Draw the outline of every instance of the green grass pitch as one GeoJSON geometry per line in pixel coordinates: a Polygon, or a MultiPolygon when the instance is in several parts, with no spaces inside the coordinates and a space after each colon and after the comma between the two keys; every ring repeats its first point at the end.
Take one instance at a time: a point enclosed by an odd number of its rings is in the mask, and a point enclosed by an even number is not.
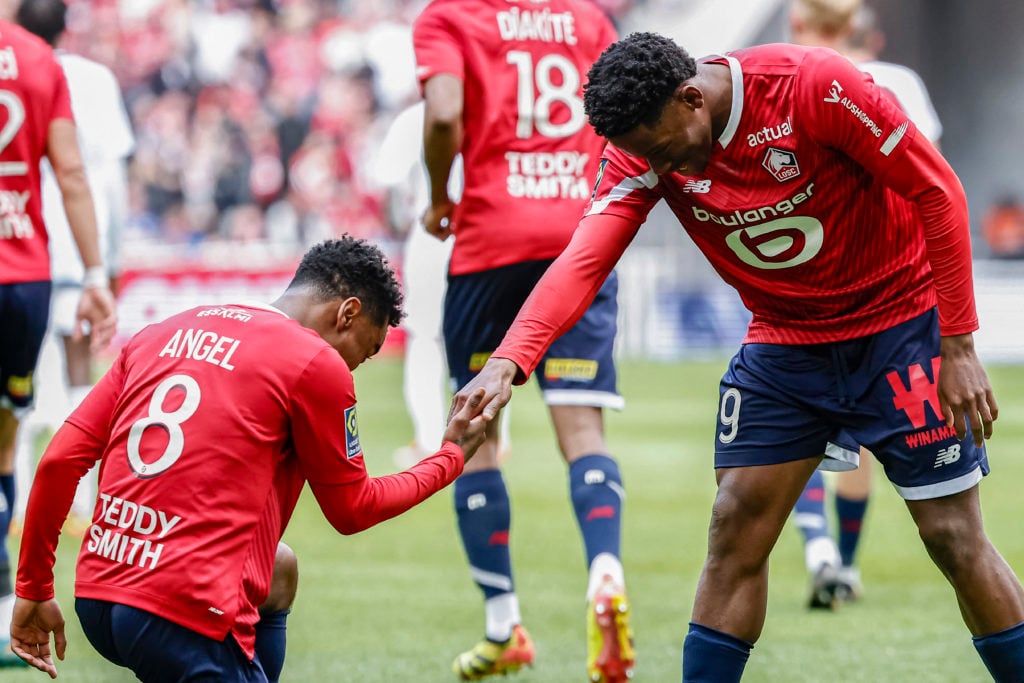
{"type": "MultiPolygon", "coordinates": [[[[284,681],[384,683],[453,681],[450,659],[483,635],[482,598],[470,580],[456,532],[449,490],[403,516],[351,538],[338,536],[323,519],[307,491],[284,539],[299,553],[301,578],[298,597],[290,620],[284,681]]],[[[785,531],[772,558],[768,617],[763,634],[751,656],[745,682],[880,681],[974,682],[988,680],[958,613],[952,591],[929,561],[900,499],[881,477],[868,516],[860,558],[867,592],[863,601],[832,613],[810,613],[805,607],[807,585],[799,536],[794,526],[785,531]]],[[[634,616],[638,662],[634,680],[643,683],[679,681],[681,645],[706,544],[707,521],[714,490],[712,443],[718,381],[725,360],[690,364],[622,363],[620,380],[627,410],[607,417],[609,440],[621,464],[628,495],[624,521],[624,556],[634,616]]],[[[516,389],[512,403],[512,456],[504,471],[513,497],[512,548],[524,621],[538,647],[535,667],[509,679],[529,683],[568,683],[585,680],[584,607],[584,558],[566,491],[565,473],[535,384],[516,389]]],[[[1019,521],[1024,506],[1019,487],[1024,478],[1024,367],[989,367],[1002,411],[988,450],[994,473],[981,486],[989,534],[1017,572],[1024,570],[1024,541],[1019,521]]],[[[369,362],[356,373],[361,434],[369,469],[374,475],[392,472],[391,452],[412,437],[400,389],[401,364],[396,358],[369,362]]],[[[71,596],[75,541],[65,538],[58,557],[58,593],[68,621],[68,657],[58,665],[60,679],[69,683],[131,681],[132,677],[102,660],[83,638],[74,615],[71,596]]],[[[40,671],[0,670],[3,682],[46,681],[40,671]]]]}

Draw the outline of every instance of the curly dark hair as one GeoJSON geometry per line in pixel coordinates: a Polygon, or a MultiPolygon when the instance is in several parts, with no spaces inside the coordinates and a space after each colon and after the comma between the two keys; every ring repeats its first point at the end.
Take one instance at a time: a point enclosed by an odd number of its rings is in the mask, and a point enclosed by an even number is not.
{"type": "Polygon", "coordinates": [[[648,32],[637,32],[609,46],[591,67],[584,89],[584,106],[590,123],[598,134],[607,138],[619,136],[643,125],[652,126],[657,123],[665,106],[679,85],[696,74],[696,64],[693,58],[670,38],[648,32]]]}
{"type": "Polygon", "coordinates": [[[322,301],[353,296],[359,298],[375,323],[396,327],[402,320],[404,313],[402,308],[403,296],[394,272],[383,253],[375,246],[364,240],[346,234],[338,239],[327,240],[311,247],[303,257],[288,288],[307,287],[322,301]]]}
{"type": "Polygon", "coordinates": [[[24,0],[19,5],[16,16],[17,23],[28,31],[39,37],[52,46],[56,44],[57,40],[65,30],[67,7],[64,0],[24,0]]]}

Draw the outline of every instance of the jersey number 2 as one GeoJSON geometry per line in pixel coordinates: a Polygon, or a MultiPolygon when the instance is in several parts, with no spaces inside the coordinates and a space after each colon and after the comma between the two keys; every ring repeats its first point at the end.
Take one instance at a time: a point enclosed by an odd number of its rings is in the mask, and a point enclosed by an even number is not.
{"type": "MultiPolygon", "coordinates": [[[[0,130],[0,156],[12,141],[25,121],[25,109],[23,103],[16,93],[5,90],[0,90],[0,107],[7,110],[7,120],[0,130]]],[[[10,161],[8,162],[0,162],[0,176],[15,176],[26,175],[28,171],[28,166],[26,162],[18,161],[10,161]]]]}
{"type": "Polygon", "coordinates": [[[173,465],[183,453],[184,445],[184,435],[181,425],[193,415],[198,408],[201,397],[201,390],[195,379],[187,375],[179,374],[166,378],[157,386],[149,403],[148,415],[136,421],[130,429],[127,444],[127,452],[129,464],[133,472],[140,478],[151,478],[161,474],[173,465]],[[167,435],[167,444],[162,455],[151,463],[144,462],[140,450],[142,438],[146,429],[152,427],[162,428],[167,435]],[[184,397],[180,406],[171,412],[164,412],[163,405],[171,391],[176,390],[184,391],[184,397]]]}
{"type": "Polygon", "coordinates": [[[553,138],[563,138],[573,135],[583,127],[585,120],[583,103],[578,94],[581,78],[577,68],[568,58],[558,54],[548,54],[541,58],[534,69],[532,56],[529,52],[513,50],[507,53],[507,62],[515,66],[517,71],[517,119],[516,134],[519,139],[531,138],[535,130],[543,136],[553,138]],[[569,111],[569,120],[556,124],[551,122],[551,108],[556,103],[562,103],[569,111]],[[556,80],[552,75],[556,72],[560,75],[556,80]]]}

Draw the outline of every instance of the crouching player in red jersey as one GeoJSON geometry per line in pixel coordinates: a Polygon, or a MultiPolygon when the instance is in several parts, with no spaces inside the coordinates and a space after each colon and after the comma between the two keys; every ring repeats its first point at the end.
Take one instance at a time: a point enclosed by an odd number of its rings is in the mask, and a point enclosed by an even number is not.
{"type": "Polygon", "coordinates": [[[366,473],[359,437],[352,371],[381,348],[388,327],[399,324],[402,313],[398,282],[379,249],[348,236],[317,245],[306,253],[285,293],[271,306],[251,303],[195,308],[148,327],[129,341],[107,374],[58,432],[41,461],[28,504],[18,574],[12,645],[19,657],[56,677],[49,637],[52,632],[58,659],[64,655],[63,617],[53,595],[54,550],[79,479],[95,462],[102,459],[97,506],[78,559],[75,609],[90,643],[110,661],[130,669],[143,681],[267,681],[255,648],[258,609],[268,598],[278,544],[306,480],[329,522],[343,535],[358,532],[408,510],[454,480],[482,441],[486,418],[469,419],[470,408],[450,419],[441,450],[405,471],[375,479],[366,473]]]}
{"type": "Polygon", "coordinates": [[[973,290],[969,222],[965,194],[952,169],[901,109],[848,60],[831,50],[784,45],[756,47],[696,61],[669,38],[639,32],[609,47],[591,68],[583,97],[590,124],[609,141],[593,199],[565,252],[553,262],[484,369],[454,399],[459,411],[485,387],[485,412],[492,415],[511,397],[511,383],[525,381],[552,338],[580,315],[637,232],[650,209],[662,198],[722,277],[738,290],[753,315],[745,340],[722,379],[715,444],[718,493],[712,510],[708,549],[683,650],[683,681],[725,683],[739,680],[766,618],[769,555],[805,483],[824,457],[837,467],[854,463],[857,449],[827,448],[828,444],[862,444],[873,452],[905,502],[930,556],[951,584],[978,653],[997,682],[1019,681],[1024,667],[1024,592],[1016,576],[988,539],[982,523],[978,485],[989,470],[983,439],[991,436],[997,408],[989,380],[974,350],[972,333],[978,326],[973,290]]]}

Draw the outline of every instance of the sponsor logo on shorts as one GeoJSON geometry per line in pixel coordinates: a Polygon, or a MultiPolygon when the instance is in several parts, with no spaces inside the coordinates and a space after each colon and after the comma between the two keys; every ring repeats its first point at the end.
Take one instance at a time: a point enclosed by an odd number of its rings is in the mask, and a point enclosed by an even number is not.
{"type": "Polygon", "coordinates": [[[955,438],[956,434],[954,427],[944,425],[940,427],[915,432],[905,436],[905,441],[908,447],[914,449],[955,438]]]}
{"type": "Polygon", "coordinates": [[[8,394],[13,398],[24,398],[30,395],[32,390],[32,374],[25,376],[13,376],[9,378],[7,388],[8,394]]]}
{"type": "Polygon", "coordinates": [[[471,355],[469,363],[469,370],[472,372],[479,372],[483,367],[492,354],[489,352],[476,352],[471,355]]]}
{"type": "Polygon", "coordinates": [[[544,368],[544,374],[547,379],[584,380],[593,380],[596,376],[598,368],[598,362],[593,360],[553,358],[546,360],[544,368]]]}
{"type": "Polygon", "coordinates": [[[937,454],[934,466],[935,469],[943,466],[952,464],[956,462],[960,459],[961,449],[959,444],[954,444],[945,449],[940,449],[937,454]]]}
{"type": "Polygon", "coordinates": [[[359,437],[356,410],[356,405],[345,409],[344,415],[345,423],[346,445],[346,458],[352,458],[357,456],[362,453],[359,437]]]}

